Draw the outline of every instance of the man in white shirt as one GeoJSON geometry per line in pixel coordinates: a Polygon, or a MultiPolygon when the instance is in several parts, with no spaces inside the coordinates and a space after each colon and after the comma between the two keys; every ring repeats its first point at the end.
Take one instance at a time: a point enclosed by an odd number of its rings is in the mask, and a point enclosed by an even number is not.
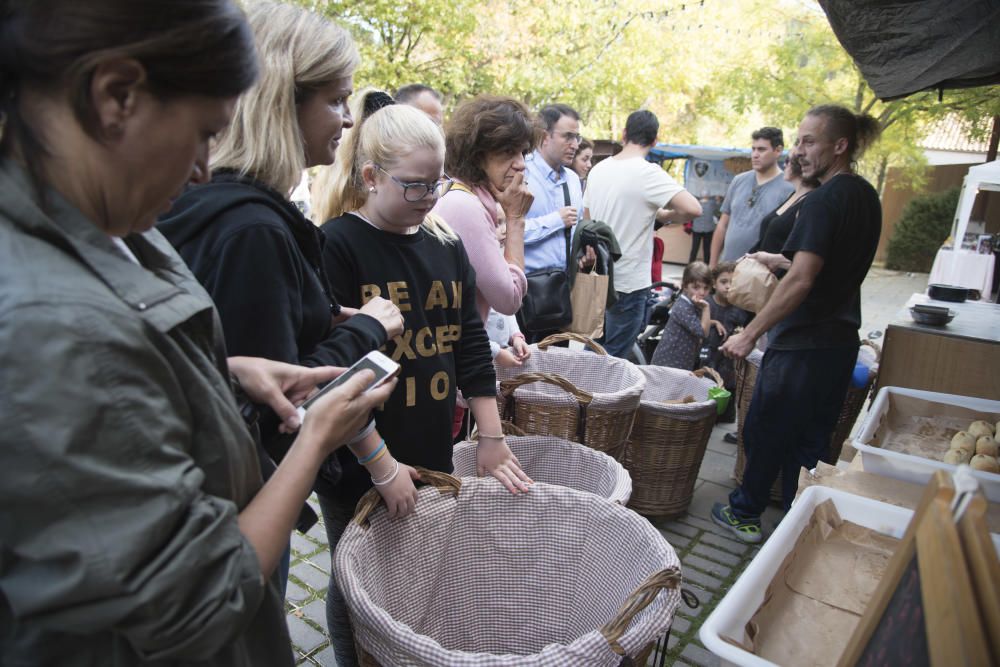
{"type": "Polygon", "coordinates": [[[604,222],[611,227],[620,245],[622,255],[615,265],[614,286],[618,301],[606,311],[604,346],[610,354],[624,358],[631,349],[644,323],[651,278],[654,222],[672,223],[690,220],[701,214],[701,207],[696,198],[686,191],[660,167],[646,159],[657,139],[659,124],[655,115],[648,110],[635,111],[628,117],[622,139],[624,147],[620,153],[597,164],[589,174],[587,189],[584,195],[584,217],[604,222]]]}

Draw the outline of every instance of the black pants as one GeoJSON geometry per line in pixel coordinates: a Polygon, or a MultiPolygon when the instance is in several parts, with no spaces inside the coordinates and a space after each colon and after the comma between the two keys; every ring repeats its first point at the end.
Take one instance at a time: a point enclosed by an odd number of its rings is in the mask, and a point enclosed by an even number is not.
{"type": "Polygon", "coordinates": [[[689,263],[694,262],[697,255],[699,244],[702,245],[703,262],[708,263],[710,259],[711,244],[714,233],[714,232],[692,232],[692,244],[689,259],[689,263]]]}
{"type": "Polygon", "coordinates": [[[831,437],[844,401],[857,356],[857,346],[851,347],[810,350],[767,350],[758,373],[749,411],[743,429],[746,463],[742,485],[729,495],[730,506],[736,516],[746,519],[757,519],[767,506],[771,487],[781,472],[783,504],[787,511],[796,494],[800,467],[812,468],[828,455],[831,437]]]}

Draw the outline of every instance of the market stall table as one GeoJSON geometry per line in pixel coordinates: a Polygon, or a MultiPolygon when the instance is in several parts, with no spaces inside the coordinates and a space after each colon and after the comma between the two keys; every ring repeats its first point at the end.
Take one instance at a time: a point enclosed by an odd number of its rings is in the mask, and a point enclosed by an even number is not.
{"type": "Polygon", "coordinates": [[[942,249],[938,249],[928,280],[929,284],[946,284],[978,290],[984,300],[988,300],[991,294],[995,262],[993,254],[982,254],[969,250],[942,249]]]}
{"type": "Polygon", "coordinates": [[[914,294],[886,330],[877,387],[888,386],[906,387],[996,400],[1000,399],[1000,305],[984,302],[951,303],[933,300],[922,294],[914,294]],[[908,309],[915,304],[927,304],[949,308],[956,313],[954,321],[942,326],[931,326],[918,324],[912,320],[908,309]]]}

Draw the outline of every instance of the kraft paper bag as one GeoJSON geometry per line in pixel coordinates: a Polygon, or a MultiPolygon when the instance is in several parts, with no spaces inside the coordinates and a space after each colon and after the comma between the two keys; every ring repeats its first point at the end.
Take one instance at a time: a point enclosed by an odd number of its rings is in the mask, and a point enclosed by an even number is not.
{"type": "Polygon", "coordinates": [[[758,313],[766,304],[778,283],[777,277],[765,266],[756,260],[746,257],[738,262],[734,271],[730,288],[727,298],[734,305],[750,312],[758,313]]]}
{"type": "Polygon", "coordinates": [[[578,272],[571,293],[571,300],[573,319],[566,331],[583,335],[595,339],[603,336],[603,326],[610,278],[606,275],[578,272]]]}

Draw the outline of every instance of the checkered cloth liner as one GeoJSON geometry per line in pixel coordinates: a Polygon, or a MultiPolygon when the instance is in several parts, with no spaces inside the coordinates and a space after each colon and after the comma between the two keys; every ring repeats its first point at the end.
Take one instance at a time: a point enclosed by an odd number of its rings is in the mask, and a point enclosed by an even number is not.
{"type": "Polygon", "coordinates": [[[708,397],[708,389],[715,386],[715,382],[708,377],[700,378],[685,370],[655,366],[638,366],[647,380],[641,399],[640,409],[655,414],[668,415],[682,419],[702,419],[707,412],[716,412],[716,402],[708,397]],[[665,404],[661,401],[682,399],[689,395],[693,396],[696,402],[683,404],[665,404]]]}
{"type": "MultiPolygon", "coordinates": [[[[546,436],[534,436],[516,437],[508,436],[506,441],[522,467],[533,481],[554,484],[592,493],[623,505],[627,504],[632,488],[631,478],[622,465],[606,454],[582,445],[559,438],[546,436]]],[[[456,445],[453,453],[454,477],[476,477],[476,442],[463,442],[456,445]]]]}
{"type": "MultiPolygon", "coordinates": [[[[625,360],[610,356],[599,355],[588,351],[551,347],[540,351],[536,345],[532,345],[532,354],[522,366],[515,368],[496,368],[498,381],[512,379],[523,373],[539,371],[558,374],[570,381],[578,388],[593,394],[592,408],[604,410],[636,410],[644,384],[644,377],[636,366],[625,360]]],[[[515,399],[521,401],[526,400],[539,404],[576,406],[576,399],[558,387],[547,383],[533,383],[517,388],[514,393],[515,399]]]]}
{"type": "MultiPolygon", "coordinates": [[[[598,631],[650,574],[681,565],[675,552],[652,525],[632,511],[594,495],[559,486],[536,483],[528,494],[511,495],[494,478],[465,478],[457,499],[426,486],[420,489],[416,512],[402,520],[389,520],[382,505],[373,512],[368,528],[351,522],[335,551],[334,576],[347,601],[358,644],[383,665],[564,667],[568,665],[617,667],[622,661],[598,631]]],[[[618,643],[631,657],[667,631],[680,599],[680,589],[663,589],[651,604],[635,617],[618,643]]]]}

